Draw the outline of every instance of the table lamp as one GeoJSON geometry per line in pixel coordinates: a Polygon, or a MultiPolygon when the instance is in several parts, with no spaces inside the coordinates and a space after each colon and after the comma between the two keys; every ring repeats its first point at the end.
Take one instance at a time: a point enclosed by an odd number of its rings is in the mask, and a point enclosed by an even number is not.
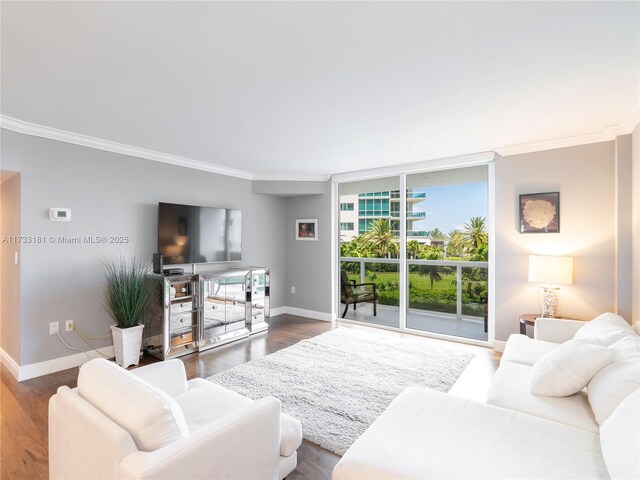
{"type": "Polygon", "coordinates": [[[528,281],[534,283],[539,283],[542,296],[542,300],[540,305],[542,317],[559,318],[558,299],[559,288],[557,285],[565,285],[573,283],[573,257],[569,256],[551,256],[529,255],[529,264],[528,281]]]}

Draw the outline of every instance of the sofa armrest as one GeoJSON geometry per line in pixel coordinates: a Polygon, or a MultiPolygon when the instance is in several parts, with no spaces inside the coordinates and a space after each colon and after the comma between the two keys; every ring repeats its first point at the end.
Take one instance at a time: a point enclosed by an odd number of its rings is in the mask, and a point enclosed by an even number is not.
{"type": "Polygon", "coordinates": [[[534,339],[557,343],[562,343],[571,339],[580,328],[585,325],[586,322],[578,320],[559,319],[551,318],[536,318],[534,325],[534,339]]]}
{"type": "Polygon", "coordinates": [[[178,359],[172,359],[131,370],[131,373],[157,388],[163,391],[172,397],[179,395],[188,391],[188,387],[186,373],[184,365],[182,361],[178,359]]]}
{"type": "Polygon", "coordinates": [[[49,401],[48,437],[49,441],[49,476],[50,480],[65,479],[111,479],[117,477],[120,463],[124,457],[138,450],[130,434],[112,421],[89,403],[79,396],[76,389],[71,390],[66,386],[60,386],[56,394],[49,401]]]}
{"type": "Polygon", "coordinates": [[[119,478],[132,479],[174,479],[178,478],[201,479],[224,478],[277,480],[278,473],[280,444],[280,401],[268,396],[234,412],[196,431],[190,435],[153,452],[135,452],[123,459],[120,467],[119,478]]]}

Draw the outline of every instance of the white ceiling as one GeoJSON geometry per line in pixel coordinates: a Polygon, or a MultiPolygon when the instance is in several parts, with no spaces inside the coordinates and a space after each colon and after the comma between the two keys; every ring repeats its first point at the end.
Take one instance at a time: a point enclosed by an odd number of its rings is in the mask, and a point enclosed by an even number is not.
{"type": "Polygon", "coordinates": [[[599,134],[608,126],[624,124],[638,95],[640,63],[639,2],[493,3],[343,2],[1,2],[1,114],[15,119],[255,174],[303,178],[392,165],[572,137],[599,134]]]}

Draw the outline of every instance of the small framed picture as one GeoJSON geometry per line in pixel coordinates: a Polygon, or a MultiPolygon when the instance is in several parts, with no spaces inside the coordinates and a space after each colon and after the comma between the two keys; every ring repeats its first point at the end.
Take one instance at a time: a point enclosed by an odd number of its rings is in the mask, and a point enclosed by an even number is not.
{"type": "Polygon", "coordinates": [[[297,219],[295,222],[296,236],[296,240],[309,241],[318,241],[318,219],[297,219]]]}
{"type": "Polygon", "coordinates": [[[560,215],[559,192],[547,192],[549,193],[526,194],[520,195],[519,200],[520,222],[520,233],[559,233],[560,229],[560,215]]]}

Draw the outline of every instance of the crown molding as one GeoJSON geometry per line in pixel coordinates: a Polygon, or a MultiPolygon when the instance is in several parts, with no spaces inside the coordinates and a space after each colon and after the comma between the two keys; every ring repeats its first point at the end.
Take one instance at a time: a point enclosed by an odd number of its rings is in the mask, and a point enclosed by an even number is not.
{"type": "Polygon", "coordinates": [[[24,121],[4,115],[0,115],[0,127],[23,134],[45,138],[124,155],[131,156],[174,165],[253,181],[254,177],[253,172],[229,168],[204,162],[187,158],[132,146],[98,138],[61,130],[24,121]]]}
{"type": "Polygon", "coordinates": [[[538,142],[503,147],[494,149],[498,154],[505,156],[570,147],[595,143],[614,140],[617,136],[631,134],[640,121],[640,96],[633,101],[627,110],[620,124],[605,126],[602,131],[593,133],[538,142]]]}
{"type": "Polygon", "coordinates": [[[319,182],[323,182],[328,180],[332,177],[329,175],[324,175],[320,174],[316,175],[292,174],[279,174],[261,173],[257,173],[253,175],[252,180],[257,181],[296,181],[319,182]]]}
{"type": "Polygon", "coordinates": [[[508,156],[569,147],[589,144],[612,140],[616,137],[606,129],[601,132],[562,138],[538,142],[502,147],[496,149],[495,151],[502,156],[508,156]]]}
{"type": "MultiPolygon", "coordinates": [[[[184,157],[159,152],[53,128],[28,122],[4,115],[0,115],[0,127],[23,134],[45,138],[134,157],[142,158],[163,163],[249,180],[264,181],[326,181],[330,179],[341,181],[366,173],[373,176],[386,174],[390,171],[397,171],[400,167],[414,170],[428,163],[432,168],[434,160],[370,170],[365,172],[352,172],[333,175],[321,175],[254,173],[249,171],[230,168],[184,157]]],[[[620,124],[606,126],[602,131],[588,134],[496,148],[495,152],[502,156],[507,156],[589,144],[614,140],[617,136],[631,133],[640,121],[640,96],[630,106],[620,124]]],[[[457,157],[458,158],[473,157],[473,155],[457,157]]]]}
{"type": "Polygon", "coordinates": [[[420,172],[427,170],[438,170],[474,166],[488,163],[494,160],[495,156],[493,151],[469,154],[442,158],[438,158],[417,162],[396,165],[331,175],[331,181],[339,183],[371,179],[404,174],[408,174],[420,172]]]}
{"type": "Polygon", "coordinates": [[[626,115],[621,125],[624,132],[623,134],[627,134],[632,132],[640,122],[640,97],[639,95],[630,106],[627,111],[626,115]]]}

